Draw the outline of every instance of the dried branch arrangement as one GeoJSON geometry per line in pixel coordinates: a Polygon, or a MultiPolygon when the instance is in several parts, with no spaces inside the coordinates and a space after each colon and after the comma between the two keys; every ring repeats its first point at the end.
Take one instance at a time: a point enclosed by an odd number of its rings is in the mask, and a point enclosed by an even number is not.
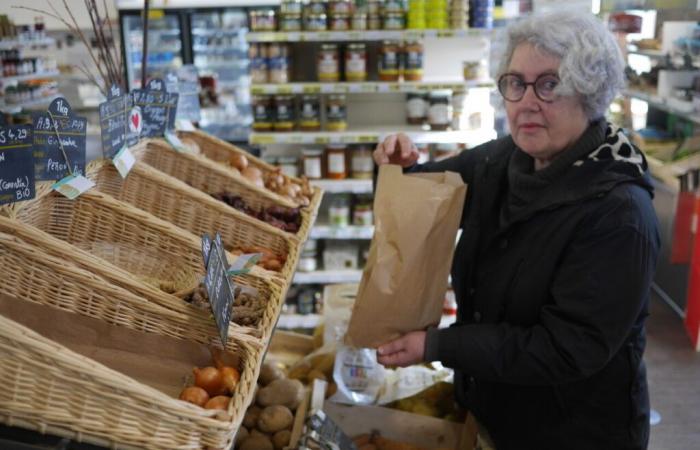
{"type": "Polygon", "coordinates": [[[68,18],[58,11],[54,5],[55,1],[45,0],[51,11],[22,6],[14,6],[15,8],[22,9],[46,15],[60,21],[83,42],[97,70],[97,77],[85,61],[81,61],[81,65],[75,65],[87,78],[99,88],[106,97],[112,84],[125,87],[122,65],[121,54],[117,48],[116,41],[106,2],[106,0],[102,0],[102,13],[96,0],[84,0],[85,6],[90,18],[96,42],[96,48],[94,48],[79,26],[66,0],[61,0],[68,18]]]}

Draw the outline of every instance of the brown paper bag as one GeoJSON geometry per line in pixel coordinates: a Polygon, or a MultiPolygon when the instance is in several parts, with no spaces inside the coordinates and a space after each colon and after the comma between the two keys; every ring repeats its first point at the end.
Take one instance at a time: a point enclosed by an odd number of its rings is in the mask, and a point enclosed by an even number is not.
{"type": "Polygon", "coordinates": [[[411,331],[420,330],[439,323],[460,220],[467,188],[458,174],[452,172],[404,175],[400,166],[382,164],[380,168],[374,206],[375,230],[368,258],[345,339],[346,344],[358,347],[376,347],[411,331]]]}

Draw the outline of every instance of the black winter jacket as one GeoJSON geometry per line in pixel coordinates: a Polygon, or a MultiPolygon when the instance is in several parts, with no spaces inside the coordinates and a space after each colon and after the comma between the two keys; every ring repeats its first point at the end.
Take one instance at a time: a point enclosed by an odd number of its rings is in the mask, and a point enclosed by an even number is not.
{"type": "Polygon", "coordinates": [[[454,256],[452,278],[458,304],[458,322],[448,329],[429,330],[426,346],[434,349],[425,355],[455,369],[456,399],[471,411],[489,431],[498,450],[556,449],[609,450],[646,449],[648,441],[649,409],[645,368],[642,358],[645,345],[644,321],[648,313],[649,292],[660,243],[652,201],[653,192],[647,172],[635,174],[623,168],[615,157],[597,158],[589,164],[572,165],[533,201],[504,222],[501,211],[508,192],[508,165],[513,152],[519,152],[511,138],[507,137],[481,145],[445,161],[413,167],[410,171],[456,171],[469,186],[462,219],[462,233],[454,256]]]}

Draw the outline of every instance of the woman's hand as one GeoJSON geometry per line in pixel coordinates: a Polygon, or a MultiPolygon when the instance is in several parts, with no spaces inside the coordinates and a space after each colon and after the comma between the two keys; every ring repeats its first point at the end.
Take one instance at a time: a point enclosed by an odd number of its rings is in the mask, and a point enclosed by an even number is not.
{"type": "Polygon", "coordinates": [[[377,165],[386,164],[394,164],[399,165],[404,168],[412,166],[418,160],[419,154],[417,149],[409,137],[402,133],[391,135],[385,138],[383,142],[379,143],[374,152],[373,157],[377,165]]]}
{"type": "Polygon", "coordinates": [[[426,333],[425,331],[410,332],[399,338],[378,347],[377,352],[377,358],[379,363],[386,366],[399,366],[403,367],[423,362],[424,358],[426,333]]]}

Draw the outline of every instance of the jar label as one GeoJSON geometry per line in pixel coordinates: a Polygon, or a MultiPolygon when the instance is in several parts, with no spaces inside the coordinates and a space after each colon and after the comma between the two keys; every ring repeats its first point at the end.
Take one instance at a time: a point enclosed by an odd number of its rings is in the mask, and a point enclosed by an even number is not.
{"type": "Polygon", "coordinates": [[[328,155],[328,172],[334,174],[345,174],[345,159],[344,154],[338,154],[332,153],[328,155]]]}
{"type": "Polygon", "coordinates": [[[422,69],[423,65],[423,54],[418,52],[407,52],[405,60],[405,70],[417,70],[422,69]]]}
{"type": "Polygon", "coordinates": [[[307,120],[318,120],[319,113],[318,110],[318,105],[313,103],[304,103],[302,108],[301,115],[302,119],[307,120]]]}
{"type": "Polygon", "coordinates": [[[408,100],[406,105],[407,107],[407,114],[409,118],[426,118],[428,111],[428,103],[424,99],[420,98],[413,98],[408,100]]]}
{"type": "Polygon", "coordinates": [[[373,165],[373,160],[371,156],[353,156],[352,161],[352,171],[357,174],[362,173],[372,173],[374,168],[373,165]]]}
{"type": "Polygon", "coordinates": [[[290,121],[293,119],[292,114],[292,110],[285,105],[282,105],[278,104],[277,107],[277,115],[276,117],[277,121],[290,121]]]}
{"type": "Polygon", "coordinates": [[[448,105],[444,104],[435,104],[430,106],[428,113],[428,119],[430,124],[435,124],[444,125],[450,123],[450,118],[449,109],[448,105]]]}
{"type": "Polygon", "coordinates": [[[318,179],[322,177],[321,164],[320,158],[305,158],[304,163],[304,172],[307,177],[315,179],[318,179]]]}
{"type": "Polygon", "coordinates": [[[366,62],[365,58],[355,54],[352,54],[346,61],[346,74],[353,75],[364,75],[366,72],[366,62]]]}
{"type": "Polygon", "coordinates": [[[328,105],[327,112],[327,117],[328,121],[344,121],[346,118],[345,106],[336,105],[330,104],[332,105],[328,105]]]}
{"type": "Polygon", "coordinates": [[[254,120],[257,122],[261,122],[268,121],[270,120],[269,107],[265,105],[256,105],[254,108],[254,120]]]}

